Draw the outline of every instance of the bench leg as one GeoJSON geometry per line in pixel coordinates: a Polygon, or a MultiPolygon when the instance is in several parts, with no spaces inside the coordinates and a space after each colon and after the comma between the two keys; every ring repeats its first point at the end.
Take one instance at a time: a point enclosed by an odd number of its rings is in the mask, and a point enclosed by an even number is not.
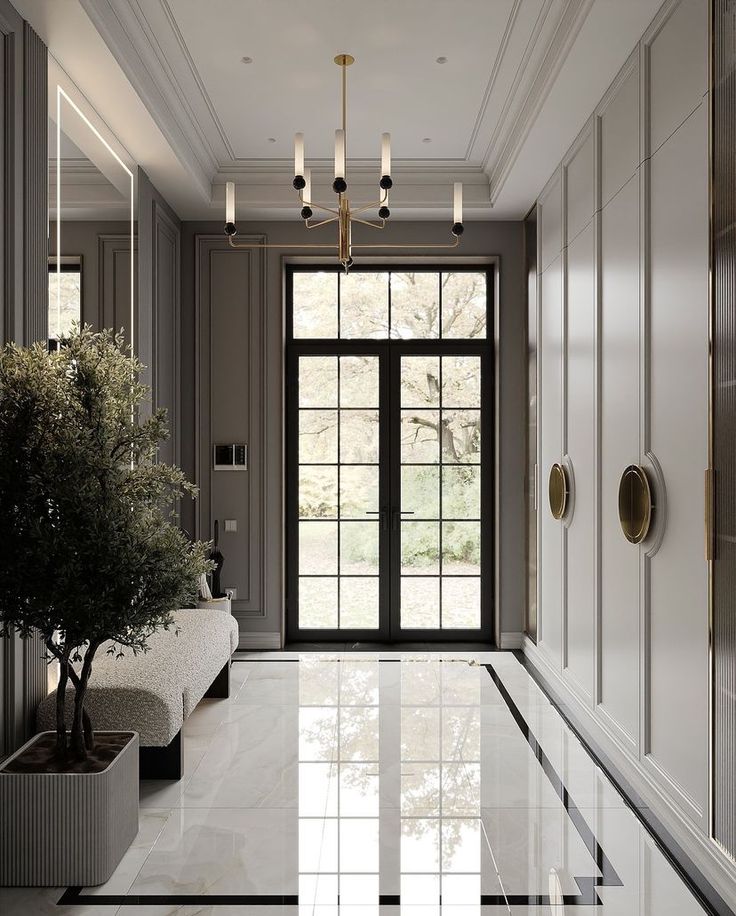
{"type": "Polygon", "coordinates": [[[228,698],[230,694],[230,661],[228,660],[214,680],[204,695],[204,698],[217,698],[221,699],[228,698]]]}
{"type": "Polygon", "coordinates": [[[169,745],[162,747],[139,747],[139,774],[141,779],[160,779],[177,780],[181,779],[183,772],[183,743],[180,729],[169,745]]]}

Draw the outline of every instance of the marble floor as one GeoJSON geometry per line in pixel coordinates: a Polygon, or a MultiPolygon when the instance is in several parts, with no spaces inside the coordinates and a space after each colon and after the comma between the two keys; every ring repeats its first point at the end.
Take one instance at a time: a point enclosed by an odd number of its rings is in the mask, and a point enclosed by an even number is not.
{"type": "Polygon", "coordinates": [[[82,889],[0,889],[2,916],[118,914],[251,914],[255,916],[459,916],[599,914],[603,916],[694,916],[705,913],[633,813],[512,653],[266,653],[241,657],[233,664],[231,698],[202,701],[184,727],[185,773],[181,782],[141,782],[140,833],[107,885],[82,889]]]}

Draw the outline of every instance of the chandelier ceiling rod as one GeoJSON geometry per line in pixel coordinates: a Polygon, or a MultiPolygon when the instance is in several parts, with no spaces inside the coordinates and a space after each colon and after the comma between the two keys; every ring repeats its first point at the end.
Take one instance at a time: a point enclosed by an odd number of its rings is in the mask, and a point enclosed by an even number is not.
{"type": "Polygon", "coordinates": [[[462,184],[458,182],[454,186],[452,234],[454,238],[450,244],[436,243],[406,245],[398,243],[352,244],[352,224],[356,223],[380,230],[384,229],[390,216],[388,205],[389,192],[392,187],[390,134],[384,132],[381,137],[381,165],[379,185],[379,200],[351,207],[347,192],[347,68],[354,63],[354,56],[342,52],[333,59],[341,69],[341,103],[342,127],[335,131],[334,179],[332,187],[337,196],[337,209],[312,200],[311,170],[305,167],[304,136],[300,131],[295,134],[294,149],[294,173],[293,186],[297,192],[301,208],[300,214],[306,229],[310,230],[337,222],[338,235],[337,244],[292,243],[286,244],[236,241],[237,229],[235,219],[235,184],[229,180],[226,184],[226,217],[224,230],[230,246],[237,249],[279,248],[284,249],[316,249],[336,251],[340,262],[347,271],[353,262],[352,251],[360,249],[446,250],[456,248],[464,229],[462,218],[462,184]],[[377,210],[377,222],[357,216],[371,210],[377,210]],[[314,208],[330,215],[313,223],[314,208]]]}

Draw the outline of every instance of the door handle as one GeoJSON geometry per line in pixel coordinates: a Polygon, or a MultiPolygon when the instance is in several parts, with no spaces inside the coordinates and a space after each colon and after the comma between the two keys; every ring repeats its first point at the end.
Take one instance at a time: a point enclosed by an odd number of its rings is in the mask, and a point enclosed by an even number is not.
{"type": "Polygon", "coordinates": [[[369,510],[364,513],[367,515],[379,515],[379,522],[381,530],[387,530],[388,526],[388,510],[385,508],[378,510],[369,510]]]}
{"type": "Polygon", "coordinates": [[[400,516],[403,514],[415,514],[414,510],[404,510],[394,509],[392,513],[392,527],[394,531],[398,531],[399,527],[400,516]]]}

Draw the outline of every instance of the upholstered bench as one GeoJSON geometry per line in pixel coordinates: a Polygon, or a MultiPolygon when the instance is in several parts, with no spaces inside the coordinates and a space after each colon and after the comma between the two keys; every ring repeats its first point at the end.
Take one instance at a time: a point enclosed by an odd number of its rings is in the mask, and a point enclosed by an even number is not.
{"type": "MultiPolygon", "coordinates": [[[[230,659],[238,644],[238,624],[232,616],[219,610],[185,609],[173,612],[174,624],[168,631],[160,630],[150,636],[148,652],[136,655],[126,648],[123,659],[106,654],[106,645],[101,646],[96,655],[85,704],[94,728],[104,730],[134,730],[140,735],[140,778],[179,779],[183,766],[182,725],[203,697],[228,697],[230,659]]],[[[37,730],[55,729],[56,690],[40,703],[37,715],[37,730]]],[[[70,683],[66,697],[68,722],[72,713],[74,690],[70,683]]]]}

